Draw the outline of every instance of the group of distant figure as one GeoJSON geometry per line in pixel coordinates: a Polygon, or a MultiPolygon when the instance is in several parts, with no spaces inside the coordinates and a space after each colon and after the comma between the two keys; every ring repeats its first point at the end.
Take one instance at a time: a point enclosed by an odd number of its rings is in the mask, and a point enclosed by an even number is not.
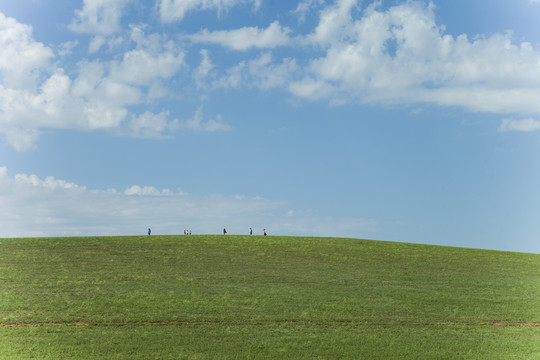
{"type": "MultiPolygon", "coordinates": [[[[184,235],[190,235],[192,234],[191,230],[184,230],[184,235]]],[[[267,234],[266,229],[263,229],[263,235],[266,236],[267,236],[267,234]]],[[[152,235],[151,234],[151,228],[148,228],[148,236],[152,235]]],[[[253,232],[252,228],[249,228],[249,234],[252,235],[253,233],[253,232]]],[[[223,234],[226,235],[227,233],[226,228],[223,229],[223,234]]]]}
{"type": "MultiPolygon", "coordinates": [[[[263,235],[265,236],[267,235],[266,230],[267,229],[263,229],[263,235]]],[[[249,230],[249,234],[252,235],[253,233],[253,231],[251,227],[249,230]]],[[[226,235],[227,233],[226,228],[223,229],[223,234],[226,235]]]]}

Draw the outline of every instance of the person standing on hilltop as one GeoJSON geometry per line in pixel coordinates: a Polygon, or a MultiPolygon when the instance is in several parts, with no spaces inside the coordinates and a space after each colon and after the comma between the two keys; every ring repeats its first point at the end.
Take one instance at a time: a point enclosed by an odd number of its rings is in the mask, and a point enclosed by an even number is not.
{"type": "Polygon", "coordinates": [[[224,235],[228,233],[227,232],[225,228],[224,227],[223,232],[224,235]]]}
{"type": "Polygon", "coordinates": [[[263,235],[266,236],[267,235],[266,230],[267,229],[263,229],[263,235]]]}
{"type": "Polygon", "coordinates": [[[151,230],[152,229],[148,228],[148,233],[149,237],[151,234],[151,230]]]}

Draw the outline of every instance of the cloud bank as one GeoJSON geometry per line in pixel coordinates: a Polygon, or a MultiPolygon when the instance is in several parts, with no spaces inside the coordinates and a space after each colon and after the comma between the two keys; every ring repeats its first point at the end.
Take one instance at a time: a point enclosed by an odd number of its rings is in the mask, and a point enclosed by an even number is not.
{"type": "MultiPolygon", "coordinates": [[[[283,80],[273,86],[288,90],[296,98],[308,100],[324,100],[336,103],[357,102],[383,104],[430,104],[439,106],[464,108],[469,111],[502,114],[540,114],[540,103],[536,100],[540,94],[540,51],[528,41],[516,42],[510,32],[493,34],[489,36],[464,34],[454,37],[445,33],[444,25],[435,23],[435,6],[417,0],[385,8],[378,1],[357,12],[360,4],[357,0],[339,0],[321,10],[316,27],[306,35],[293,34],[295,30],[275,22],[265,29],[246,27],[230,30],[209,31],[205,29],[189,38],[196,43],[212,44],[236,51],[245,51],[255,48],[267,51],[278,46],[290,48],[289,56],[275,59],[262,67],[269,72],[281,62],[292,61],[300,66],[291,67],[281,76],[283,80]]],[[[256,61],[251,58],[227,69],[228,76],[222,77],[221,84],[226,87],[252,86],[257,83],[257,74],[245,65],[256,61]]],[[[308,10],[301,8],[302,17],[308,10]]],[[[306,2],[299,5],[312,5],[306,2]]]]}
{"type": "Polygon", "coordinates": [[[444,24],[437,24],[434,4],[418,1],[409,1],[385,8],[380,1],[365,5],[357,0],[338,0],[330,4],[315,0],[303,0],[292,13],[303,25],[307,16],[315,17],[312,28],[301,34],[292,24],[282,25],[283,19],[273,21],[265,28],[247,26],[234,29],[212,30],[204,28],[193,34],[174,34],[169,26],[193,12],[200,11],[223,13],[241,5],[257,10],[261,5],[261,0],[159,0],[155,4],[161,23],[156,32],[143,17],[139,23],[125,25],[125,14],[138,3],[129,0],[84,0],[81,10],[76,10],[68,27],[75,35],[86,34],[93,35],[87,46],[86,56],[68,64],[78,46],[86,46],[75,40],[58,45],[58,51],[34,39],[32,27],[0,14],[0,131],[5,141],[20,151],[34,148],[42,129],[71,129],[81,131],[106,131],[123,136],[159,138],[170,136],[176,131],[208,131],[231,129],[218,118],[204,123],[190,116],[200,103],[183,113],[168,108],[171,101],[193,96],[194,88],[199,99],[207,98],[218,89],[259,90],[279,89],[289,94],[292,101],[326,101],[333,104],[354,103],[455,107],[469,111],[499,114],[514,118],[530,117],[540,113],[540,50],[527,41],[516,41],[509,32],[489,35],[463,34],[455,37],[445,33],[444,24]],[[236,53],[235,57],[212,56],[216,47],[236,53]],[[189,56],[193,51],[203,57],[199,64],[192,64],[189,56]]]}
{"type": "Polygon", "coordinates": [[[420,103],[459,107],[476,112],[507,113],[540,113],[540,103],[536,100],[540,94],[540,52],[527,42],[514,43],[510,33],[488,36],[476,36],[471,39],[465,34],[455,37],[445,34],[444,26],[435,23],[434,5],[417,2],[409,2],[382,10],[377,3],[366,8],[359,19],[354,19],[350,14],[357,1],[341,0],[334,6],[322,11],[317,28],[306,39],[325,48],[325,55],[308,61],[308,70],[301,80],[290,84],[290,89],[294,95],[302,98],[401,104],[420,103]]]}
{"type": "Polygon", "coordinates": [[[355,218],[337,219],[319,216],[306,212],[293,212],[285,201],[235,195],[231,196],[217,195],[201,196],[147,186],[133,185],[123,191],[113,190],[95,190],[50,176],[42,179],[35,175],[19,174],[9,177],[7,167],[0,167],[0,237],[116,235],[145,234],[148,227],[152,228],[152,234],[182,234],[184,229],[190,229],[195,233],[220,233],[225,226],[229,233],[247,234],[250,227],[257,233],[265,227],[271,234],[344,236],[361,237],[378,232],[379,222],[375,220],[355,218]]]}

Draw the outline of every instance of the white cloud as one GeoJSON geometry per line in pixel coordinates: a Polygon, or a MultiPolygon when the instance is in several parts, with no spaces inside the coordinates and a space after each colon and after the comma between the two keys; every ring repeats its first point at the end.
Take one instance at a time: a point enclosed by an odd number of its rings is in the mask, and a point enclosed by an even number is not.
{"type": "MultiPolygon", "coordinates": [[[[56,179],[50,175],[43,180],[35,175],[17,174],[14,179],[17,184],[23,186],[37,187],[49,190],[66,190],[68,189],[83,190],[87,189],[84,186],[82,187],[74,183],[56,179]]],[[[3,167],[5,168],[5,172],[7,175],[7,168],[3,167]]]]}
{"type": "MultiPolygon", "coordinates": [[[[540,86],[537,80],[540,76],[540,52],[527,42],[515,43],[510,33],[470,38],[466,35],[453,37],[444,33],[444,26],[435,23],[434,4],[413,1],[383,9],[381,1],[375,2],[365,8],[357,18],[358,0],[340,0],[321,11],[318,24],[311,33],[304,37],[291,37],[292,30],[283,27],[276,21],[267,28],[247,27],[235,30],[213,31],[204,30],[189,37],[195,42],[218,44],[231,49],[242,50],[304,44],[305,48],[315,46],[324,52],[323,56],[302,61],[292,57],[272,60],[270,54],[263,54],[254,60],[243,60],[217,77],[209,88],[226,88],[257,87],[264,89],[279,87],[287,89],[295,96],[308,99],[326,99],[335,104],[358,101],[372,103],[433,104],[441,106],[458,106],[471,111],[516,114],[540,113],[540,86]]],[[[298,12],[302,13],[319,2],[306,1],[299,4],[298,12]]],[[[196,79],[198,86],[203,87],[204,72],[196,79]]],[[[206,61],[198,70],[211,64],[214,70],[219,67],[206,61]]]]}
{"type": "Polygon", "coordinates": [[[246,68],[246,61],[241,61],[240,63],[230,68],[225,71],[225,75],[221,76],[220,78],[213,83],[212,87],[217,88],[237,88],[245,84],[244,80],[246,68]]]}
{"type": "MultiPolygon", "coordinates": [[[[178,115],[168,113],[157,101],[168,96],[178,99],[195,87],[206,92],[217,88],[264,89],[283,88],[302,100],[324,99],[333,104],[353,102],[455,106],[472,111],[507,114],[511,117],[525,117],[540,113],[540,50],[528,42],[515,42],[510,33],[487,36],[451,36],[445,33],[444,26],[435,22],[434,5],[413,0],[385,8],[379,0],[361,11],[357,0],[338,0],[320,11],[318,23],[307,36],[292,36],[293,31],[274,20],[267,28],[251,27],[219,31],[204,30],[189,37],[195,42],[214,44],[237,50],[280,48],[271,53],[267,50],[248,59],[236,53],[236,65],[227,64],[231,57],[211,59],[208,50],[199,51],[202,58],[194,67],[187,63],[187,51],[163,34],[147,33],[151,27],[142,23],[130,26],[113,38],[110,34],[119,30],[121,15],[131,0],[85,0],[71,27],[93,35],[88,48],[94,60],[81,60],[76,68],[69,63],[63,69],[62,62],[78,42],[66,42],[57,47],[57,57],[52,49],[34,40],[31,27],[0,14],[0,130],[6,141],[20,151],[33,148],[43,129],[105,130],[118,135],[161,138],[177,129],[204,131],[223,131],[231,128],[220,116],[204,122],[199,111],[189,120],[177,121],[178,115]],[[108,45],[109,50],[104,61],[102,48],[108,45]]],[[[225,10],[241,4],[258,8],[260,0],[204,0],[182,1],[163,0],[158,3],[161,11],[168,6],[172,17],[176,11],[225,10]]],[[[320,0],[303,0],[294,11],[301,16],[313,8],[324,6],[320,0]]],[[[517,124],[509,123],[500,128],[517,128],[517,124]]]]}
{"type": "Polygon", "coordinates": [[[137,185],[134,185],[129,188],[125,190],[124,194],[129,195],[150,195],[154,196],[165,195],[170,195],[172,194],[170,190],[169,189],[165,189],[161,191],[151,186],[147,186],[141,187],[137,185]]]}
{"type": "Polygon", "coordinates": [[[184,64],[184,56],[183,52],[177,53],[171,50],[164,50],[156,55],[146,50],[140,49],[135,49],[125,53],[121,62],[112,62],[110,70],[111,78],[126,84],[141,85],[150,85],[155,79],[167,79],[177,73],[184,64]]]}
{"type": "Polygon", "coordinates": [[[525,132],[529,132],[533,131],[540,130],[540,121],[535,120],[532,118],[528,118],[526,119],[517,120],[515,119],[503,119],[501,124],[497,131],[501,132],[518,131],[525,132]]]}
{"type": "Polygon", "coordinates": [[[158,139],[163,137],[163,134],[170,133],[177,129],[179,126],[177,119],[169,121],[169,111],[164,111],[158,114],[155,114],[147,111],[138,116],[133,116],[120,131],[120,134],[136,137],[158,139]]]}
{"type": "Polygon", "coordinates": [[[309,41],[325,45],[333,42],[337,39],[342,38],[351,30],[350,25],[352,21],[351,12],[352,8],[357,5],[357,0],[336,0],[335,5],[328,7],[321,12],[319,23],[314,32],[308,37],[309,41]]]}
{"type": "MultiPolygon", "coordinates": [[[[42,44],[34,41],[30,27],[21,24],[0,14],[0,40],[3,50],[0,54],[0,133],[4,134],[6,141],[20,151],[33,148],[42,129],[106,130],[123,135],[160,138],[160,131],[169,132],[175,129],[176,121],[164,119],[164,112],[154,116],[149,110],[141,114],[130,113],[128,107],[168,95],[168,90],[161,84],[179,72],[184,65],[184,53],[165,38],[155,35],[146,36],[141,28],[133,28],[131,33],[137,48],[121,53],[120,59],[106,62],[96,61],[81,61],[77,72],[69,76],[60,68],[55,68],[50,64],[54,53],[42,44]]],[[[97,44],[95,50],[102,45],[97,44]]]]}
{"type": "Polygon", "coordinates": [[[244,3],[253,4],[254,9],[259,9],[262,0],[159,0],[159,8],[162,22],[170,22],[182,20],[186,14],[191,11],[204,10],[216,10],[220,13],[227,10],[232,7],[244,3]]]}
{"type": "Polygon", "coordinates": [[[194,115],[190,119],[183,121],[179,122],[179,128],[193,131],[208,132],[227,131],[231,130],[231,126],[224,122],[221,115],[217,115],[215,119],[212,119],[207,121],[203,121],[203,108],[201,105],[196,111],[194,115]]]}
{"type": "Polygon", "coordinates": [[[301,81],[297,81],[293,82],[289,85],[289,90],[295,95],[299,97],[313,99],[317,99],[335,96],[336,90],[332,85],[322,80],[318,80],[310,77],[304,77],[301,81]]]}
{"type": "Polygon", "coordinates": [[[289,83],[292,76],[298,69],[295,59],[287,58],[283,59],[282,64],[274,64],[270,53],[264,53],[259,58],[249,62],[247,68],[252,81],[252,85],[256,86],[262,89],[267,89],[284,86],[289,83]]]}
{"type": "MultiPolygon", "coordinates": [[[[284,28],[276,21],[267,28],[247,27],[235,30],[213,31],[204,30],[189,37],[195,42],[219,44],[230,49],[242,50],[280,46],[303,45],[305,50],[318,49],[324,55],[305,60],[291,56],[268,62],[268,54],[263,54],[256,60],[243,60],[217,77],[210,88],[224,87],[228,88],[257,87],[264,89],[279,87],[287,89],[297,97],[310,100],[324,99],[336,104],[351,102],[394,104],[434,104],[440,106],[460,107],[473,112],[487,112],[503,114],[540,114],[540,51],[528,42],[515,42],[510,33],[470,37],[464,34],[456,37],[445,34],[444,26],[435,22],[435,6],[431,3],[412,1],[384,8],[381,1],[376,1],[359,12],[358,0],[339,0],[321,10],[318,24],[309,35],[292,37],[290,29],[284,28]]],[[[310,6],[317,6],[319,2],[306,0],[300,3],[296,11],[301,15],[306,13],[310,6]]]]}
{"type": "Polygon", "coordinates": [[[324,3],[324,0],[304,0],[299,2],[295,10],[292,11],[292,13],[297,15],[301,23],[304,23],[306,19],[307,14],[324,3]]]}
{"type": "Polygon", "coordinates": [[[354,101],[392,103],[429,103],[445,106],[458,106],[473,111],[500,113],[540,113],[540,104],[537,100],[540,96],[540,52],[527,42],[514,43],[511,34],[495,34],[489,37],[477,36],[471,40],[465,35],[453,37],[444,33],[444,27],[436,24],[433,5],[414,1],[384,9],[377,3],[367,7],[357,20],[350,15],[357,2],[353,0],[342,0],[322,11],[318,27],[304,39],[325,49],[324,56],[310,60],[303,78],[288,85],[295,96],[311,99],[348,99],[354,101]]]}
{"type": "Polygon", "coordinates": [[[204,30],[197,34],[192,35],[188,38],[197,43],[211,43],[218,44],[225,47],[236,50],[246,50],[252,48],[273,48],[278,46],[291,45],[292,39],[288,36],[291,31],[288,27],[282,27],[276,20],[264,29],[257,27],[245,27],[238,29],[232,30],[212,31],[204,30]]]}
{"type": "Polygon", "coordinates": [[[107,41],[105,37],[103,36],[95,36],[91,41],[88,48],[88,52],[89,54],[93,54],[99,51],[99,50],[106,42],[107,41]]]}
{"type": "Polygon", "coordinates": [[[0,12],[0,78],[4,87],[15,89],[23,89],[34,90],[42,71],[49,66],[54,54],[52,50],[41,43],[33,40],[32,27],[24,24],[18,23],[15,19],[7,17],[0,12]]]}
{"type": "Polygon", "coordinates": [[[78,41],[76,40],[72,41],[68,41],[61,44],[60,45],[58,51],[58,55],[62,57],[72,54],[73,49],[78,46],[78,41]]]}
{"type": "Polygon", "coordinates": [[[295,59],[289,58],[284,58],[281,63],[276,63],[273,58],[271,53],[261,53],[258,58],[248,61],[243,61],[227,70],[225,75],[213,82],[212,88],[237,88],[242,86],[250,88],[255,87],[265,90],[280,87],[286,87],[299,69],[295,59]]]}
{"type": "Polygon", "coordinates": [[[232,233],[246,233],[251,226],[257,235],[259,229],[266,228],[270,234],[354,236],[358,237],[378,231],[378,222],[374,220],[358,219],[337,219],[322,217],[311,212],[289,212],[288,202],[265,199],[260,197],[215,195],[209,196],[198,196],[147,186],[133,185],[124,191],[87,189],[86,187],[50,176],[42,179],[35,175],[18,174],[13,177],[9,176],[6,166],[0,169],[0,237],[52,236],[145,234],[148,227],[152,227],[152,234],[180,234],[183,229],[190,228],[196,233],[219,233],[225,226],[232,233]]]}
{"type": "Polygon", "coordinates": [[[214,65],[211,60],[209,54],[208,50],[204,49],[200,51],[202,59],[198,67],[194,70],[192,75],[195,80],[199,88],[207,86],[205,82],[207,78],[210,74],[214,68],[214,65]]]}
{"type": "Polygon", "coordinates": [[[69,29],[75,32],[105,35],[109,35],[120,30],[120,26],[119,24],[123,9],[131,0],[83,0],[83,9],[75,11],[76,17],[69,26],[69,29]]]}

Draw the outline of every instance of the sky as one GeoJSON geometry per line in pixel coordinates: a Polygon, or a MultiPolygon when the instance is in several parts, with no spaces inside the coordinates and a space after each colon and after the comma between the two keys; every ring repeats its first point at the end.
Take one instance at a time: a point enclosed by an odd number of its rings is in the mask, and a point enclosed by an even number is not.
{"type": "Polygon", "coordinates": [[[343,0],[0,0],[0,237],[121,235],[156,234],[182,234],[187,228],[194,234],[219,234],[226,228],[229,234],[262,234],[263,228],[272,235],[332,236],[535,253],[540,253],[540,0],[371,1],[343,0]]]}

